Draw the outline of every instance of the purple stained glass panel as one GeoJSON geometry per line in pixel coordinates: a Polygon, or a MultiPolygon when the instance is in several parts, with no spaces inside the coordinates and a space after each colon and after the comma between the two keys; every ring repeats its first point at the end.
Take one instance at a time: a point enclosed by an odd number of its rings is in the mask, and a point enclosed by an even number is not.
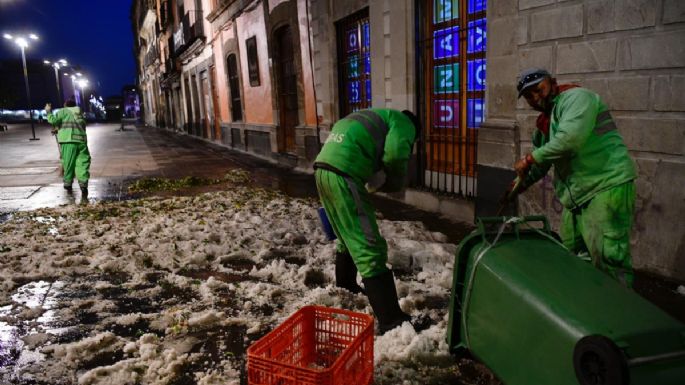
{"type": "Polygon", "coordinates": [[[433,121],[435,127],[448,128],[459,127],[459,99],[450,99],[448,100],[433,100],[433,121]]]}

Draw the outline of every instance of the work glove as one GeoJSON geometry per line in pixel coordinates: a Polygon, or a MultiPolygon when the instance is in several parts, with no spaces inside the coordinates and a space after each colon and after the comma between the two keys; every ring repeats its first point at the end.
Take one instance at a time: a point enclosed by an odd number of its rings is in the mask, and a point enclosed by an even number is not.
{"type": "Polygon", "coordinates": [[[531,166],[537,163],[531,154],[527,154],[526,156],[518,160],[514,165],[514,169],[517,174],[519,178],[524,179],[530,170],[531,166]]]}
{"type": "Polygon", "coordinates": [[[381,170],[375,173],[370,177],[365,185],[366,190],[370,193],[374,193],[378,191],[381,191],[386,181],[386,176],[385,172],[381,170]]]}
{"type": "Polygon", "coordinates": [[[51,103],[47,103],[44,108],[45,112],[48,114],[50,114],[52,110],[51,103]]]}

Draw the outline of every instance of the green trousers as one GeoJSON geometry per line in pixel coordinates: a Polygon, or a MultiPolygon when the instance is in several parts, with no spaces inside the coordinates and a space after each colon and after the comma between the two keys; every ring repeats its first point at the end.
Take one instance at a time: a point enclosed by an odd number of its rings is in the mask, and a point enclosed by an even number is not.
{"type": "Polygon", "coordinates": [[[75,175],[80,185],[87,185],[90,175],[89,171],[91,160],[88,148],[86,143],[72,142],[68,143],[60,143],[61,151],[62,164],[64,171],[63,181],[65,186],[71,186],[75,175]]]}
{"type": "Polygon", "coordinates": [[[636,194],[634,182],[629,182],[597,194],[589,203],[579,209],[573,210],[564,209],[562,214],[561,235],[564,245],[573,252],[578,253],[588,252],[592,260],[593,265],[609,274],[627,287],[632,287],[633,277],[630,249],[630,234],[633,221],[636,194]]]}
{"type": "Polygon", "coordinates": [[[369,195],[362,183],[327,170],[317,169],[315,173],[315,177],[320,199],[325,209],[334,232],[338,238],[336,247],[338,252],[349,252],[362,278],[372,278],[389,270],[386,265],[387,259],[387,243],[378,230],[374,209],[369,200],[369,195]]]}

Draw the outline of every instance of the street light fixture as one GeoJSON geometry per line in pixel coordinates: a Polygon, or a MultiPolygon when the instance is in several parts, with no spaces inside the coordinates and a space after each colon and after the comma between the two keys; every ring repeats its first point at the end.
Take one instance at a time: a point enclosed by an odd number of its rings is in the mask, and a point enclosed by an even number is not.
{"type": "Polygon", "coordinates": [[[56,84],[57,88],[58,100],[57,100],[60,106],[63,105],[62,96],[60,89],[60,79],[58,73],[60,68],[64,68],[68,65],[67,61],[64,59],[59,59],[59,60],[52,62],[48,60],[44,60],[44,64],[50,65],[54,68],[55,74],[56,84]]]}
{"type": "Polygon", "coordinates": [[[88,79],[81,77],[79,77],[76,81],[76,83],[79,87],[81,90],[81,99],[82,107],[84,110],[84,112],[87,112],[87,101],[85,97],[84,90],[89,87],[89,83],[88,79]]]}
{"type": "MultiPolygon", "coordinates": [[[[6,33],[2,35],[5,39],[13,41],[20,47],[22,57],[24,78],[29,108],[29,114],[32,131],[32,137],[28,140],[40,140],[35,135],[35,128],[33,119],[32,106],[28,79],[28,75],[25,54],[25,49],[28,47],[29,43],[26,36],[14,36],[10,34],[6,33]]],[[[33,40],[39,40],[38,36],[32,33],[28,35],[28,39],[33,40]]]]}

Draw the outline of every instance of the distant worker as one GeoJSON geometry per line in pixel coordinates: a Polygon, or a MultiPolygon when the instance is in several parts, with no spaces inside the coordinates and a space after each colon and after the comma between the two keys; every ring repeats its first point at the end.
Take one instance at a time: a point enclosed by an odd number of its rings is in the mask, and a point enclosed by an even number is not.
{"type": "Polygon", "coordinates": [[[59,110],[57,113],[53,114],[51,104],[48,103],[45,107],[48,122],[53,125],[57,133],[58,142],[61,148],[61,158],[64,171],[63,181],[64,183],[64,189],[71,193],[74,176],[76,176],[82,193],[82,197],[86,198],[88,194],[89,171],[91,160],[87,144],[86,127],[86,122],[81,112],[80,107],[76,106],[74,99],[70,99],[65,102],[65,108],[59,110]]]}
{"type": "Polygon", "coordinates": [[[537,120],[537,128],[533,134],[533,151],[515,163],[514,168],[523,182],[521,192],[540,179],[554,166],[554,186],[557,197],[564,206],[560,231],[563,244],[573,252],[578,254],[589,253],[594,266],[604,271],[627,287],[632,287],[633,279],[629,239],[633,220],[636,195],[635,183],[636,171],[631,158],[607,106],[596,93],[572,84],[559,85],[549,72],[543,69],[529,69],[521,73],[517,87],[520,96],[524,96],[530,106],[541,113],[537,120]]]}
{"type": "Polygon", "coordinates": [[[399,308],[393,273],[387,266],[387,243],[380,233],[376,221],[375,210],[370,201],[370,196],[365,185],[376,175],[385,174],[385,180],[376,191],[389,192],[400,191],[404,186],[407,174],[408,160],[420,131],[418,118],[409,111],[400,111],[389,109],[372,109],[359,111],[347,116],[336,123],[314,164],[317,190],[337,239],[335,267],[336,285],[355,293],[365,292],[378,320],[381,335],[412,318],[399,308]],[[358,271],[361,275],[364,289],[359,286],[356,279],[358,271]]]}

